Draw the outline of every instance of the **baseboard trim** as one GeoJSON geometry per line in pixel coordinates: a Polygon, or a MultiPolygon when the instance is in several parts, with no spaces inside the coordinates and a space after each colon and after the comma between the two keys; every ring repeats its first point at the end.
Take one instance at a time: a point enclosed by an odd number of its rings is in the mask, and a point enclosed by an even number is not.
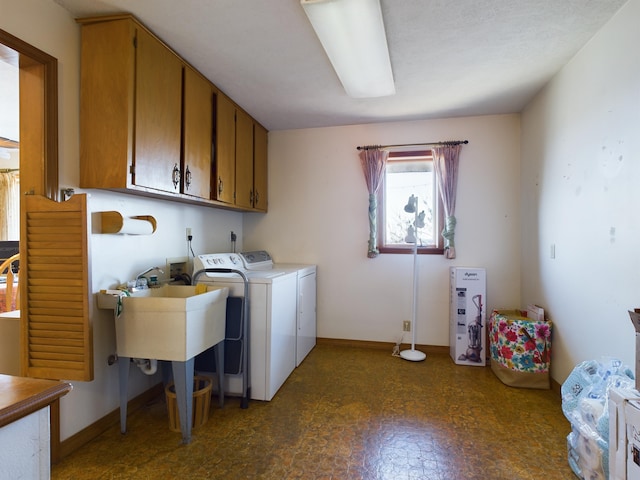
{"type": "MultiPolygon", "coordinates": [[[[387,342],[367,341],[346,339],[326,338],[317,338],[316,341],[318,345],[342,346],[351,347],[368,348],[386,350],[392,352],[395,345],[393,342],[387,342]]],[[[449,346],[417,345],[416,344],[416,349],[428,353],[449,353],[449,346]]],[[[410,348],[410,344],[401,344],[401,349],[410,348]]]]}
{"type": "Polygon", "coordinates": [[[561,384],[552,378],[551,379],[551,390],[555,393],[560,397],[561,397],[561,384]]]}
{"type": "MultiPolygon", "coordinates": [[[[59,452],[59,458],[62,459],[80,448],[103,433],[114,425],[119,424],[120,420],[120,409],[117,408],[97,421],[60,443],[59,452]]],[[[163,385],[159,383],[128,402],[127,412],[129,416],[144,405],[158,396],[163,393],[163,385]]]]}

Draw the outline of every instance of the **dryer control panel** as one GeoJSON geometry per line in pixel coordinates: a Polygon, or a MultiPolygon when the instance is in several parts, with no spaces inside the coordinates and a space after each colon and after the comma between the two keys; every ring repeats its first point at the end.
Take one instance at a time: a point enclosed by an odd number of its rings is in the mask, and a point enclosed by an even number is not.
{"type": "Polygon", "coordinates": [[[246,269],[249,270],[267,270],[273,268],[273,262],[271,257],[267,251],[261,250],[262,251],[241,252],[240,255],[246,269]]]}

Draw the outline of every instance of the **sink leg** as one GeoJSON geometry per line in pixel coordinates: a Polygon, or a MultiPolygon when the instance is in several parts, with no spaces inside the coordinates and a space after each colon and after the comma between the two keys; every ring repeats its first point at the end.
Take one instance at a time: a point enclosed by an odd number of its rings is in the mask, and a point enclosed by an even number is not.
{"type": "Polygon", "coordinates": [[[172,367],[181,429],[182,437],[182,444],[189,444],[191,439],[193,397],[194,369],[194,357],[184,362],[178,361],[172,361],[172,367]]]}
{"type": "Polygon", "coordinates": [[[128,390],[128,384],[130,365],[130,357],[118,357],[119,373],[119,387],[120,409],[120,426],[121,434],[125,434],[127,430],[126,424],[127,418],[128,390]]]}

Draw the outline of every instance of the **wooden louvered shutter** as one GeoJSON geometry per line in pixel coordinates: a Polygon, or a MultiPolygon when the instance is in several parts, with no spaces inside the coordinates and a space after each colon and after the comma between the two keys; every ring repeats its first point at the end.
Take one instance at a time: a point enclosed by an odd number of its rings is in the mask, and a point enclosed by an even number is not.
{"type": "Polygon", "coordinates": [[[56,202],[39,195],[23,195],[25,217],[22,223],[20,254],[21,298],[22,374],[29,377],[86,381],[93,381],[93,341],[88,306],[89,279],[88,270],[88,220],[85,194],[77,194],[65,202],[56,202]]]}

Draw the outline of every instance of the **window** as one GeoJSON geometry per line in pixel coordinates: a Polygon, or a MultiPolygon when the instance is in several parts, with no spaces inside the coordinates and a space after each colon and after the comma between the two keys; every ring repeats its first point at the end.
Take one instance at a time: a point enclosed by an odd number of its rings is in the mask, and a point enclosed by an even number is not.
{"type": "Polygon", "coordinates": [[[380,253],[410,253],[414,250],[410,232],[416,220],[416,213],[406,213],[405,208],[413,194],[416,198],[418,214],[424,213],[424,227],[417,229],[418,254],[443,254],[443,241],[440,233],[443,227],[443,208],[438,190],[431,151],[399,151],[389,153],[382,183],[378,195],[378,242],[380,253]]]}

